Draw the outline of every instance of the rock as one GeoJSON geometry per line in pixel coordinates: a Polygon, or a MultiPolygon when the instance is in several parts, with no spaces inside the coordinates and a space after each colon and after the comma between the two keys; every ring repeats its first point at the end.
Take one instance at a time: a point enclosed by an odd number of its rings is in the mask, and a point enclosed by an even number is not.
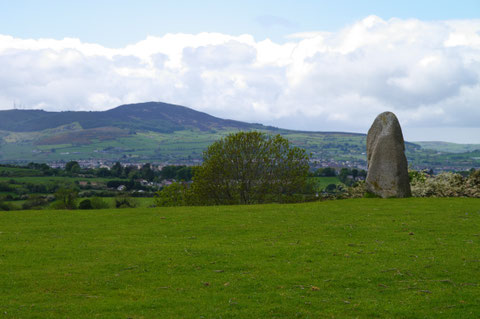
{"type": "Polygon", "coordinates": [[[397,117],[392,112],[384,112],[376,118],[368,132],[367,141],[367,150],[368,172],[366,180],[366,187],[367,191],[383,198],[394,197],[407,197],[411,196],[411,192],[408,173],[408,165],[405,153],[405,146],[402,131],[397,117]]]}

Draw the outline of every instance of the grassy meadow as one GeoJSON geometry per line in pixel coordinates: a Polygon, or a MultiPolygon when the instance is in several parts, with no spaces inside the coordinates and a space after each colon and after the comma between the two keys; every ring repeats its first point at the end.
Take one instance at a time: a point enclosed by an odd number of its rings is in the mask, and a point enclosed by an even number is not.
{"type": "Polygon", "coordinates": [[[480,200],[460,198],[450,199],[412,199],[367,199],[332,201],[286,205],[151,208],[87,211],[22,211],[0,212],[0,318],[475,318],[480,316],[480,200]]]}

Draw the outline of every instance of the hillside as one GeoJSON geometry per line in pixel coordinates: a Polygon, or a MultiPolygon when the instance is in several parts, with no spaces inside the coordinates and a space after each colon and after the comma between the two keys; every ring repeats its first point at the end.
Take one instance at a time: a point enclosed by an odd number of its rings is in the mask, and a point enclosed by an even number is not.
{"type": "MultiPolygon", "coordinates": [[[[210,144],[229,133],[241,130],[257,130],[271,134],[280,134],[289,139],[293,144],[305,148],[311,155],[312,160],[323,166],[352,166],[366,168],[366,134],[338,132],[311,132],[287,130],[268,126],[218,118],[183,106],[157,102],[144,103],[124,105],[103,112],[49,112],[38,110],[14,110],[0,111],[0,162],[26,163],[31,162],[57,162],[73,160],[80,160],[91,164],[108,161],[137,162],[158,162],[174,164],[194,164],[201,161],[203,152],[210,144]]],[[[432,168],[440,170],[459,170],[480,167],[480,151],[473,147],[466,149],[456,144],[449,144],[447,149],[440,143],[430,143],[416,144],[407,142],[407,155],[410,165],[415,168],[432,168]]]]}
{"type": "Polygon", "coordinates": [[[0,130],[15,132],[31,132],[51,129],[77,122],[84,129],[93,129],[103,127],[114,127],[132,130],[142,130],[168,133],[189,128],[194,128],[202,130],[229,128],[245,129],[260,128],[261,125],[250,124],[242,122],[217,118],[202,112],[195,111],[187,107],[159,102],[149,102],[136,104],[123,105],[107,111],[89,112],[82,111],[50,112],[39,110],[14,110],[0,111],[0,130]]]}
{"type": "Polygon", "coordinates": [[[441,152],[454,153],[459,153],[470,152],[480,150],[480,144],[460,144],[448,142],[432,141],[423,141],[419,142],[414,142],[419,145],[423,148],[437,151],[441,152]]]}

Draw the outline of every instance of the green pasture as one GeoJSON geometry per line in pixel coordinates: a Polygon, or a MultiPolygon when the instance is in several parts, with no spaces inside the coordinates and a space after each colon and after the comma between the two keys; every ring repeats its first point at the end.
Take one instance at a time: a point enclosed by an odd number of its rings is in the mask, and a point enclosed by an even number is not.
{"type": "Polygon", "coordinates": [[[5,167],[1,166],[0,169],[0,174],[5,174],[17,176],[23,177],[21,176],[38,176],[43,175],[43,172],[39,170],[26,168],[10,167],[5,167]]]}
{"type": "Polygon", "coordinates": [[[429,149],[442,152],[459,153],[467,152],[471,152],[476,150],[480,150],[480,144],[460,144],[445,142],[414,142],[417,144],[421,146],[425,149],[429,149]]]}
{"type": "Polygon", "coordinates": [[[479,318],[480,311],[480,200],[460,198],[450,199],[412,199],[359,199],[286,205],[150,208],[86,211],[26,211],[0,212],[0,318],[479,318]]]}
{"type": "MultiPolygon", "coordinates": [[[[96,177],[92,178],[72,177],[58,176],[26,176],[18,177],[14,176],[8,177],[0,177],[0,181],[9,181],[13,179],[17,182],[26,183],[26,182],[35,183],[62,182],[68,182],[73,183],[77,181],[79,182],[82,181],[90,182],[105,183],[111,180],[123,180],[120,178],[100,178],[96,177]]],[[[127,179],[122,179],[125,180],[127,179]]]]}
{"type": "Polygon", "coordinates": [[[333,184],[341,184],[340,179],[339,181],[338,177],[311,177],[313,180],[315,184],[317,191],[320,191],[326,188],[328,185],[333,184]]]}

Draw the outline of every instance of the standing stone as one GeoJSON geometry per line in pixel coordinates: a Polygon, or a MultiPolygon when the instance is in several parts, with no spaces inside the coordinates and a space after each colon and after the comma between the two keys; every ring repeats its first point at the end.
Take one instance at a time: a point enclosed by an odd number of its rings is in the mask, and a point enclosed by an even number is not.
{"type": "Polygon", "coordinates": [[[411,191],[409,181],[407,160],[405,154],[405,146],[402,131],[397,117],[392,112],[384,112],[377,116],[368,132],[367,141],[367,150],[368,172],[366,180],[366,188],[368,192],[375,194],[383,198],[394,197],[407,197],[411,196],[411,191]]]}

